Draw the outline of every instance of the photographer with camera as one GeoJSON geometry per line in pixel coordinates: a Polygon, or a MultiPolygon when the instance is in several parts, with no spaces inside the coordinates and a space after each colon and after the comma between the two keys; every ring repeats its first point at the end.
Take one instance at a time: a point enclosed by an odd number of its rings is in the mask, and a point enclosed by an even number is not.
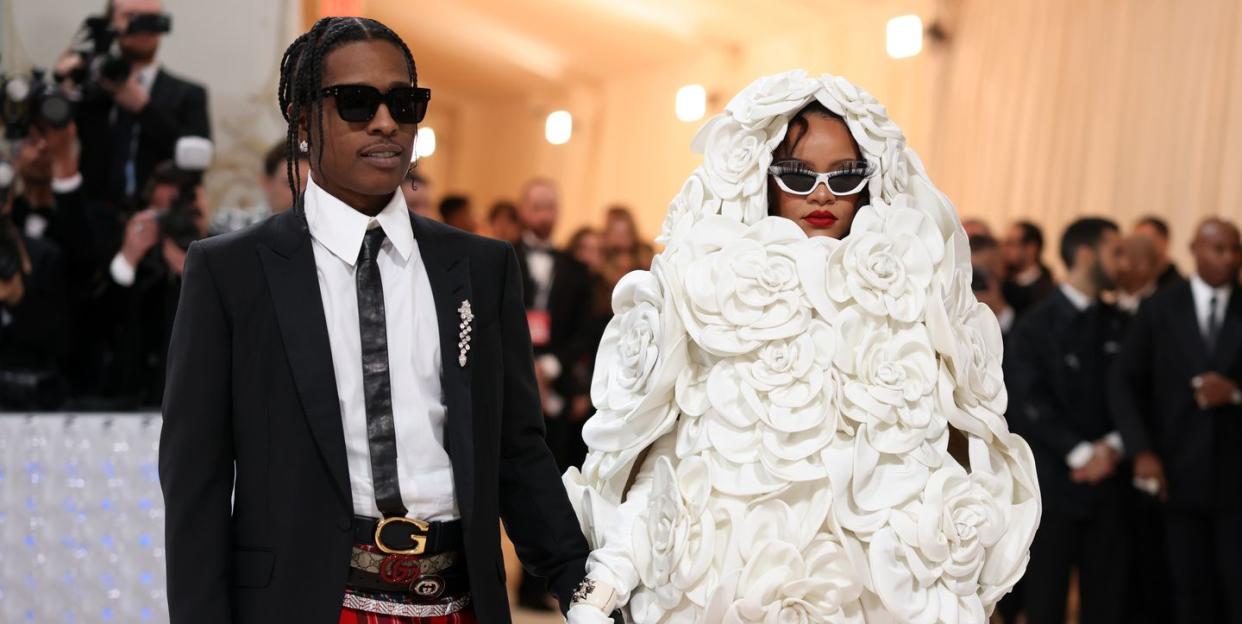
{"type": "Polygon", "coordinates": [[[68,347],[67,292],[60,251],[53,242],[30,237],[20,231],[12,218],[14,171],[8,163],[0,163],[0,410],[46,410],[60,408],[67,396],[66,385],[58,362],[68,347]]]}
{"type": "Polygon", "coordinates": [[[212,143],[199,137],[186,137],[178,141],[175,160],[162,163],[154,170],[142,195],[144,209],[134,214],[126,225],[124,240],[109,268],[112,285],[110,295],[116,321],[116,379],[114,384],[123,407],[146,407],[158,405],[162,396],[164,362],[179,294],[186,253],[191,243],[204,237],[207,231],[207,208],[202,176],[213,155],[212,143]]]}
{"type": "Polygon", "coordinates": [[[78,42],[59,60],[56,74],[79,98],[76,115],[83,151],[81,164],[87,196],[117,204],[133,197],[144,185],[157,164],[173,158],[176,141],[183,136],[210,137],[206,88],[168,73],[157,64],[155,58],[162,36],[171,31],[171,19],[164,13],[161,0],[109,0],[104,17],[87,18],[78,42]]]}

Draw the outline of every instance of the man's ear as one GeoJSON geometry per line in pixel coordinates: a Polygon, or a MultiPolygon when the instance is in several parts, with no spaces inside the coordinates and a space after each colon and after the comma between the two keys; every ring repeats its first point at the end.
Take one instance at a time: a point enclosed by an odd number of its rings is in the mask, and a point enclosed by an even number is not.
{"type": "MultiPolygon", "coordinates": [[[[304,108],[299,114],[298,118],[294,121],[297,127],[297,131],[296,143],[305,140],[309,142],[309,133],[307,123],[307,115],[304,108]]],[[[291,117],[293,113],[291,104],[286,107],[285,116],[287,118],[291,117]]]]}

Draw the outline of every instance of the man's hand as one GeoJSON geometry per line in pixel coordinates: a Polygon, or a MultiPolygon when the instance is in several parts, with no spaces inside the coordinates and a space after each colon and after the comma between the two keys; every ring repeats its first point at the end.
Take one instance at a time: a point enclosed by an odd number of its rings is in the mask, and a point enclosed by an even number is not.
{"type": "Polygon", "coordinates": [[[1071,477],[1074,482],[1081,483],[1096,484],[1111,476],[1120,458],[1116,450],[1100,439],[1094,443],[1092,458],[1086,465],[1072,472],[1071,477]]]}
{"type": "Polygon", "coordinates": [[[1209,372],[1196,376],[1192,381],[1192,385],[1195,389],[1195,400],[1202,409],[1207,409],[1230,405],[1233,401],[1234,394],[1237,390],[1237,385],[1226,377],[1214,372],[1209,372]]]}
{"type": "Polygon", "coordinates": [[[1161,461],[1153,451],[1143,451],[1134,456],[1133,472],[1135,481],[1152,481],[1158,484],[1156,495],[1162,501],[1167,501],[1168,494],[1167,487],[1167,482],[1161,461]]]}
{"type": "Polygon", "coordinates": [[[0,302],[11,308],[15,307],[20,303],[24,296],[24,284],[21,271],[19,271],[7,280],[0,280],[0,302]]]}
{"type": "Polygon", "coordinates": [[[174,275],[181,276],[183,273],[186,256],[186,251],[181,249],[172,239],[166,238],[163,241],[162,250],[165,260],[174,275]]]}
{"type": "Polygon", "coordinates": [[[143,256],[155,245],[159,238],[159,230],[156,209],[148,208],[133,215],[127,223],[121,253],[132,268],[136,267],[143,256]]]}
{"type": "Polygon", "coordinates": [[[570,420],[574,422],[580,422],[586,419],[591,409],[591,400],[589,396],[585,395],[577,395],[571,400],[570,420]]]}
{"type": "Polygon", "coordinates": [[[117,105],[134,114],[138,114],[145,108],[149,101],[149,96],[139,83],[135,72],[123,83],[119,84],[104,80],[100,80],[100,85],[113,94],[113,98],[117,105]]]}
{"type": "Polygon", "coordinates": [[[55,76],[65,77],[61,83],[62,88],[68,90],[76,87],[68,77],[74,71],[80,69],[83,65],[82,56],[76,52],[70,50],[65,52],[57,61],[53,71],[55,76]]]}

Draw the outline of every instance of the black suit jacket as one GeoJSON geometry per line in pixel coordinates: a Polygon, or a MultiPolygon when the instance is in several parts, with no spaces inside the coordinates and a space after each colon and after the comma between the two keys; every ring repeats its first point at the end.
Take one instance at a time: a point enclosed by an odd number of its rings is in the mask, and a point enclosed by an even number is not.
{"type": "Polygon", "coordinates": [[[1190,283],[1183,281],[1161,290],[1142,303],[1124,343],[1123,352],[1111,387],[1115,414],[1128,450],[1135,452],[1154,450],[1162,460],[1167,477],[1169,505],[1201,509],[1242,504],[1242,407],[1232,406],[1203,410],[1195,403],[1191,378],[1212,370],[1242,385],[1242,294],[1236,285],[1225,312],[1215,350],[1210,350],[1201,335],[1190,283]]]}
{"type": "Polygon", "coordinates": [[[132,409],[159,406],[162,401],[168,348],[180,294],[181,278],[172,271],[164,257],[162,241],[154,246],[139,262],[135,269],[135,282],[128,287],[117,284],[110,279],[107,294],[112,309],[116,344],[113,386],[121,407],[132,409]]]}
{"type": "Polygon", "coordinates": [[[1020,317],[1027,311],[1053,293],[1057,287],[1048,268],[1040,264],[1040,277],[1033,283],[1024,286],[1008,279],[1002,286],[1002,294],[1006,302],[1013,308],[1016,318],[1020,317]]]}
{"type": "MultiPolygon", "coordinates": [[[[160,476],[166,504],[168,595],[172,622],[337,622],[353,543],[349,530],[353,513],[338,397],[309,231],[302,216],[288,211],[241,231],[193,243],[189,251],[169,355],[160,450],[160,476]]],[[[527,568],[546,578],[566,609],[573,589],[582,580],[588,548],[546,445],[516,258],[508,244],[479,237],[412,215],[415,234],[434,294],[443,358],[442,381],[447,412],[445,442],[452,463],[458,504],[464,524],[465,552],[476,613],[482,623],[509,622],[499,528],[502,518],[527,568]],[[458,364],[459,304],[471,300],[474,316],[473,350],[465,367],[458,364]]]]}
{"type": "Polygon", "coordinates": [[[108,96],[102,95],[87,99],[79,105],[76,118],[82,149],[80,164],[87,196],[96,199],[115,201],[124,199],[125,183],[120,155],[124,142],[123,121],[131,121],[138,126],[136,152],[134,156],[136,179],[135,193],[140,193],[155,165],[174,158],[176,141],[185,136],[211,137],[207,91],[202,85],[179,78],[160,68],[151,87],[147,106],[136,116],[118,108],[108,96]]]}
{"type": "MultiPolygon", "coordinates": [[[[589,393],[589,382],[584,384],[570,373],[584,358],[592,358],[598,341],[593,342],[592,309],[592,296],[590,274],[585,266],[563,251],[555,249],[552,253],[554,261],[551,286],[547,306],[551,326],[548,344],[544,348],[535,349],[537,353],[551,353],[560,361],[563,373],[554,385],[558,392],[566,397],[589,393]]],[[[527,260],[528,248],[519,241],[516,251],[524,289],[524,305],[526,309],[533,309],[536,290],[534,282],[530,275],[527,260]]]]}
{"type": "Polygon", "coordinates": [[[1163,289],[1170,286],[1177,285],[1186,281],[1174,264],[1170,263],[1162,273],[1157,278],[1157,289],[1163,289]]]}
{"type": "Polygon", "coordinates": [[[1111,306],[1099,302],[1081,313],[1059,289],[1019,319],[1006,344],[1004,370],[1010,398],[1009,414],[1011,427],[1029,441],[1035,457],[1044,506],[1047,511],[1076,515],[1086,514],[1106,496],[1105,501],[1115,501],[1122,481],[1120,473],[1096,486],[1073,483],[1066,457],[1079,442],[1093,442],[1117,429],[1109,409],[1105,388],[1111,363],[1119,350],[1126,320],[1123,314],[1111,306]]]}

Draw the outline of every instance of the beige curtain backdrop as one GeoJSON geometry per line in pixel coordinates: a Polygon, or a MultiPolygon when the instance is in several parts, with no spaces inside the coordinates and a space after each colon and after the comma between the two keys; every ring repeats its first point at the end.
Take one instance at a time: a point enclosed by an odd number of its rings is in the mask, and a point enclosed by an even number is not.
{"type": "Polygon", "coordinates": [[[951,52],[943,59],[946,81],[939,112],[930,119],[930,142],[915,146],[924,151],[935,180],[965,213],[984,215],[996,224],[1029,217],[1056,231],[1081,214],[1107,215],[1127,226],[1146,213],[1160,214],[1170,222],[1174,233],[1173,248],[1185,271],[1191,269],[1186,247],[1196,222],[1210,214],[1242,218],[1242,4],[1235,0],[1065,0],[1016,1],[970,0],[962,3],[951,52]]]}
{"type": "Polygon", "coordinates": [[[1020,0],[890,1],[862,3],[824,2],[822,11],[808,11],[806,3],[773,3],[774,10],[790,9],[792,30],[779,38],[728,49],[705,48],[702,54],[529,101],[443,101],[429,117],[445,153],[424,163],[441,190],[470,192],[484,208],[493,199],[514,196],[521,180],[537,174],[561,181],[566,213],[559,233],[564,239],[576,226],[598,222],[610,202],[633,206],[647,235],[657,232],[668,201],[699,160],[688,147],[698,123],[679,123],[672,114],[675,90],[684,83],[704,83],[711,95],[709,114],[720,110],[732,95],[759,75],[797,67],[847,76],[878,96],[929,167],[934,181],[954,200],[963,215],[983,217],[999,228],[1020,217],[1044,224],[1052,244],[1046,259],[1056,267],[1055,241],[1062,226],[1085,213],[1112,217],[1128,228],[1139,215],[1162,214],[1173,225],[1175,258],[1189,270],[1186,245],[1195,222],[1209,214],[1242,218],[1242,4],[1237,0],[1020,0]],[[950,36],[943,44],[928,40],[918,58],[893,60],[884,51],[885,21],[903,13],[918,13],[928,22],[939,16],[950,36]],[[551,146],[543,142],[543,117],[559,107],[575,113],[574,137],[566,146],[551,146]]]}

